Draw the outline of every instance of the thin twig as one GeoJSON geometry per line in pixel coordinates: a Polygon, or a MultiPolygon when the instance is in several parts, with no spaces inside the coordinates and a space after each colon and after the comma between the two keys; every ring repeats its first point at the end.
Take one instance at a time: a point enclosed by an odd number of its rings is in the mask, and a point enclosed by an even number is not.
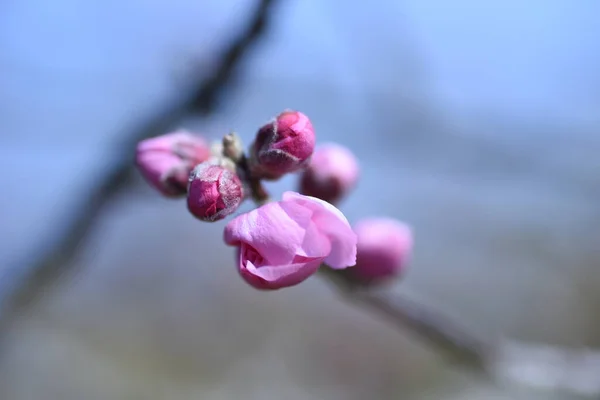
{"type": "Polygon", "coordinates": [[[253,200],[258,206],[265,204],[270,201],[270,196],[260,179],[252,176],[249,168],[247,155],[243,154],[240,159],[238,163],[239,168],[242,170],[253,200]]]}
{"type": "Polygon", "coordinates": [[[208,78],[199,77],[192,79],[187,86],[192,88],[188,94],[134,130],[123,134],[124,140],[116,145],[114,149],[115,161],[102,177],[93,179],[93,185],[81,201],[70,213],[70,219],[65,229],[54,236],[54,240],[38,253],[33,261],[28,255],[24,260],[4,269],[1,279],[0,306],[0,333],[6,330],[15,316],[37,299],[57,277],[66,272],[83,241],[106,206],[112,199],[128,182],[133,169],[133,156],[135,147],[140,140],[163,133],[177,125],[183,118],[191,113],[207,114],[215,109],[220,95],[226,87],[247,52],[265,30],[276,0],[260,0],[248,26],[232,42],[225,51],[212,76],[208,78]]]}

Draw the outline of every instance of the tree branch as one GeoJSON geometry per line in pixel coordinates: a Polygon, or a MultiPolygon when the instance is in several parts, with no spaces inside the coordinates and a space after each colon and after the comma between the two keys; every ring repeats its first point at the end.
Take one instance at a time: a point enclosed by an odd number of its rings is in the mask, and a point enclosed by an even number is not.
{"type": "Polygon", "coordinates": [[[346,296],[348,300],[355,304],[372,310],[387,318],[393,323],[404,329],[409,328],[415,335],[446,356],[472,368],[481,368],[485,366],[486,355],[491,351],[491,344],[468,331],[449,318],[404,297],[398,296],[393,297],[388,293],[380,292],[376,290],[367,290],[363,291],[354,291],[346,296]]]}
{"type": "Polygon", "coordinates": [[[496,338],[489,338],[478,337],[442,314],[401,296],[395,296],[390,293],[366,290],[358,291],[342,292],[350,302],[375,311],[386,318],[395,325],[414,334],[422,340],[464,367],[488,377],[496,382],[508,385],[521,385],[536,389],[561,391],[584,396],[600,396],[600,352],[588,349],[570,349],[538,344],[531,344],[515,341],[503,341],[496,338]]]}

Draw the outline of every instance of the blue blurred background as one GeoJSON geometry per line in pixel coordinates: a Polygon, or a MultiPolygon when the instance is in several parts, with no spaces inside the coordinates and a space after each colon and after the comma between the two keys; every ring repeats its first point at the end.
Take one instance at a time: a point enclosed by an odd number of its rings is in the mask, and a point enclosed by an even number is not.
{"type": "MultiPolygon", "coordinates": [[[[360,159],[363,176],[356,192],[340,206],[352,222],[370,215],[389,215],[411,223],[417,236],[414,260],[406,278],[394,288],[459,317],[475,330],[564,345],[600,346],[600,275],[598,271],[600,136],[600,2],[589,0],[458,0],[450,2],[427,0],[351,1],[281,0],[273,10],[272,23],[246,58],[215,111],[204,118],[192,116],[179,124],[214,139],[234,128],[248,144],[258,126],[285,108],[300,109],[312,119],[319,141],[338,141],[350,147],[360,159]]],[[[549,393],[525,393],[491,385],[458,372],[415,338],[390,329],[384,322],[342,303],[318,278],[278,293],[259,293],[244,285],[235,273],[232,252],[220,240],[224,223],[202,224],[189,217],[183,203],[163,199],[139,181],[112,201],[66,274],[12,323],[0,349],[0,398],[4,400],[201,399],[551,399],[549,393]]],[[[241,31],[257,3],[253,0],[89,0],[4,0],[0,6],[0,165],[4,171],[0,201],[0,260],[6,268],[41,250],[57,234],[75,206],[115,160],[114,146],[135,126],[182,96],[190,77],[212,70],[223,48],[241,31]]],[[[275,194],[294,187],[295,176],[270,185],[275,194]]],[[[0,289],[7,291],[15,281],[3,273],[0,289]]]]}

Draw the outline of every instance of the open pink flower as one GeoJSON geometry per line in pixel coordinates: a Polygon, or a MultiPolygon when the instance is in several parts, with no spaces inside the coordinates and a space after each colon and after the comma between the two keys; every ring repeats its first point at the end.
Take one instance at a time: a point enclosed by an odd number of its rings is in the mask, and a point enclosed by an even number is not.
{"type": "Polygon", "coordinates": [[[238,268],[241,275],[250,285],[260,289],[277,289],[295,285],[303,281],[316,272],[321,264],[326,263],[330,268],[341,269],[354,265],[356,261],[356,250],[357,238],[344,215],[331,204],[315,198],[301,195],[294,192],[285,192],[282,201],[270,203],[235,218],[225,228],[224,239],[227,244],[239,247],[239,261],[238,268]]]}

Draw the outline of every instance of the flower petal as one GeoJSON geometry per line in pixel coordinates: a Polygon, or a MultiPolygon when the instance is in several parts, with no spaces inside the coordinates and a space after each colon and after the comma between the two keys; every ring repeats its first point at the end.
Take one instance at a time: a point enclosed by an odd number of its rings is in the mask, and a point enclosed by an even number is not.
{"type": "Polygon", "coordinates": [[[321,232],[328,237],[331,243],[331,248],[330,253],[324,260],[327,265],[335,269],[340,269],[355,265],[356,261],[356,253],[357,237],[346,218],[341,211],[331,204],[319,199],[308,196],[304,196],[294,192],[285,192],[283,195],[283,202],[293,201],[313,211],[312,220],[321,232]]]}
{"type": "Polygon", "coordinates": [[[305,259],[301,257],[295,260],[299,262],[294,262],[290,264],[273,266],[267,265],[256,265],[250,261],[243,258],[244,251],[240,248],[239,270],[240,274],[245,281],[256,288],[266,290],[273,290],[296,285],[307,279],[317,271],[321,264],[321,259],[305,259]]]}
{"type": "Polygon", "coordinates": [[[304,241],[305,231],[311,223],[311,211],[300,207],[284,209],[280,203],[269,203],[235,218],[226,225],[224,232],[224,241],[230,245],[248,244],[258,251],[271,265],[289,264],[294,258],[304,241]]]}
{"type": "Polygon", "coordinates": [[[279,203],[282,208],[292,219],[309,217],[310,221],[306,226],[303,239],[300,245],[296,250],[296,255],[301,256],[324,259],[331,251],[331,241],[328,236],[324,234],[316,224],[312,220],[313,214],[314,214],[312,210],[299,203],[295,201],[283,201],[279,203]]]}

